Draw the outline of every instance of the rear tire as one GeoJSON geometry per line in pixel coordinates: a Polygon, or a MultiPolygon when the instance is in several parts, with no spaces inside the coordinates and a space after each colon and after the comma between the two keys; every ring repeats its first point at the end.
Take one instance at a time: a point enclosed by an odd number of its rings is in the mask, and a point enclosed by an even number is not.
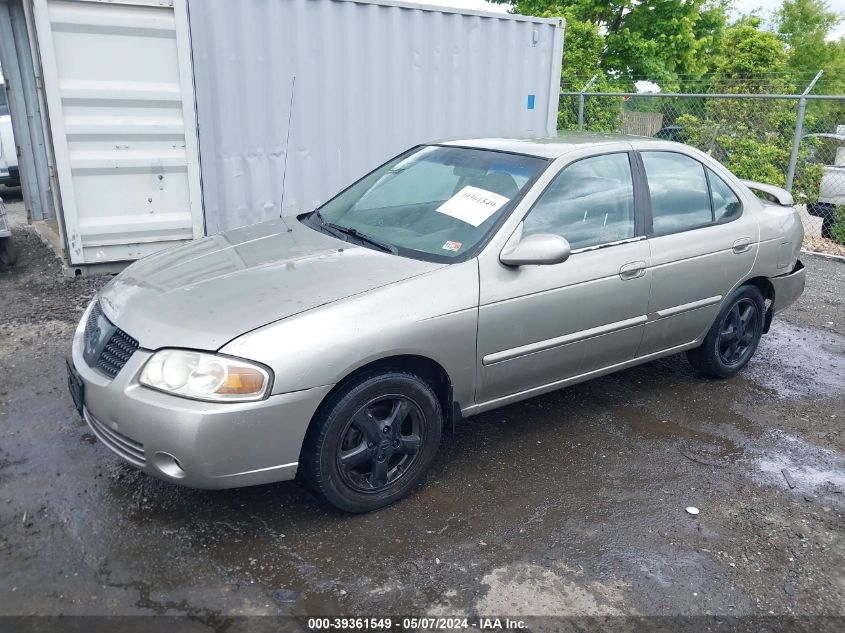
{"type": "Polygon", "coordinates": [[[834,223],[834,218],[830,216],[823,216],[822,220],[821,237],[828,239],[833,239],[832,231],[834,223]]]}
{"type": "Polygon", "coordinates": [[[835,220],[836,206],[828,203],[815,203],[808,206],[808,214],[821,218],[822,222],[821,227],[821,238],[831,239],[832,235],[832,229],[835,220]]]}
{"type": "Polygon", "coordinates": [[[757,349],[763,330],[765,318],[765,304],[763,296],[756,287],[747,285],[739,288],[730,295],[700,347],[687,352],[687,357],[691,365],[702,374],[715,378],[728,378],[734,376],[746,366],[757,349]]]}
{"type": "Polygon", "coordinates": [[[14,266],[17,261],[17,251],[12,242],[10,237],[0,239],[0,260],[5,266],[10,267],[14,266]]]}
{"type": "Polygon", "coordinates": [[[353,513],[369,512],[394,503],[409,493],[427,473],[437,452],[443,430],[443,417],[439,401],[431,387],[417,376],[406,372],[392,371],[384,373],[364,375],[333,395],[318,412],[305,438],[300,461],[300,472],[313,491],[338,509],[353,513]]]}

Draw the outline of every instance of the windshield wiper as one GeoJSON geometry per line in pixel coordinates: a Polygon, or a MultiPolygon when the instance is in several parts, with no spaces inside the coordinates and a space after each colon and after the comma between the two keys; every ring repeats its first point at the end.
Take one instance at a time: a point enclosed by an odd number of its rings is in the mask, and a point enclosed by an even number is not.
{"type": "Polygon", "coordinates": [[[314,215],[322,227],[329,229],[336,237],[340,237],[338,233],[344,236],[348,236],[371,245],[382,251],[396,255],[399,251],[395,246],[379,240],[357,230],[357,229],[336,224],[326,220],[319,211],[315,211],[314,215]]]}

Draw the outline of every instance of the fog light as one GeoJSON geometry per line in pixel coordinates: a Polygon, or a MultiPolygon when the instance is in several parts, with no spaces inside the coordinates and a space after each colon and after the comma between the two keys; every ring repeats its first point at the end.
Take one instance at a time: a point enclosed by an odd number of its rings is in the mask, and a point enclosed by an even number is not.
{"type": "Polygon", "coordinates": [[[184,478],[186,474],[178,460],[173,456],[164,452],[157,452],[153,457],[153,463],[156,468],[166,475],[170,477],[179,479],[184,478]]]}

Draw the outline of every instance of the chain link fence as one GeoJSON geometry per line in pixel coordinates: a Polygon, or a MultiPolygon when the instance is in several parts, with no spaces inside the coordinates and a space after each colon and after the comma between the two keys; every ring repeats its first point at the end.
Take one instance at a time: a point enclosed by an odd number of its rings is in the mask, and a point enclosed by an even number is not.
{"type": "Polygon", "coordinates": [[[605,88],[601,91],[594,91],[589,83],[582,91],[562,91],[558,119],[558,129],[625,133],[683,142],[701,149],[724,164],[739,177],[784,187],[792,192],[805,227],[807,249],[845,255],[845,95],[811,95],[812,84],[801,94],[774,94],[738,91],[735,85],[724,92],[710,91],[681,93],[627,92],[605,88]]]}

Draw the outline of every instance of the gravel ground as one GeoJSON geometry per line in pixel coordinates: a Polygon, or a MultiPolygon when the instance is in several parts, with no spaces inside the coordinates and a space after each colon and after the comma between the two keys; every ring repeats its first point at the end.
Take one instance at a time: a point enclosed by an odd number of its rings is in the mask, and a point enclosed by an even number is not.
{"type": "Polygon", "coordinates": [[[805,249],[815,252],[823,253],[845,258],[845,246],[838,244],[832,240],[816,236],[806,235],[803,245],[805,249]]]}
{"type": "MultiPolygon", "coordinates": [[[[62,278],[59,265],[29,227],[14,229],[21,260],[15,270],[0,269],[0,588],[0,615],[182,615],[200,630],[234,631],[237,615],[392,614],[474,614],[599,617],[642,615],[711,616],[845,616],[845,406],[845,264],[807,256],[808,288],[799,303],[777,320],[748,369],[731,381],[714,381],[697,378],[682,357],[673,357],[469,419],[445,438],[439,459],[426,485],[404,502],[369,516],[343,516],[323,506],[296,482],[219,492],[188,490],[136,473],[99,445],[75,413],[65,387],[63,358],[83,306],[104,281],[62,278]],[[696,518],[683,511],[690,504],[701,509],[696,518]],[[789,488],[781,469],[786,469],[795,487],[789,488]]],[[[813,630],[842,630],[845,620],[811,620],[813,630]]]]}

